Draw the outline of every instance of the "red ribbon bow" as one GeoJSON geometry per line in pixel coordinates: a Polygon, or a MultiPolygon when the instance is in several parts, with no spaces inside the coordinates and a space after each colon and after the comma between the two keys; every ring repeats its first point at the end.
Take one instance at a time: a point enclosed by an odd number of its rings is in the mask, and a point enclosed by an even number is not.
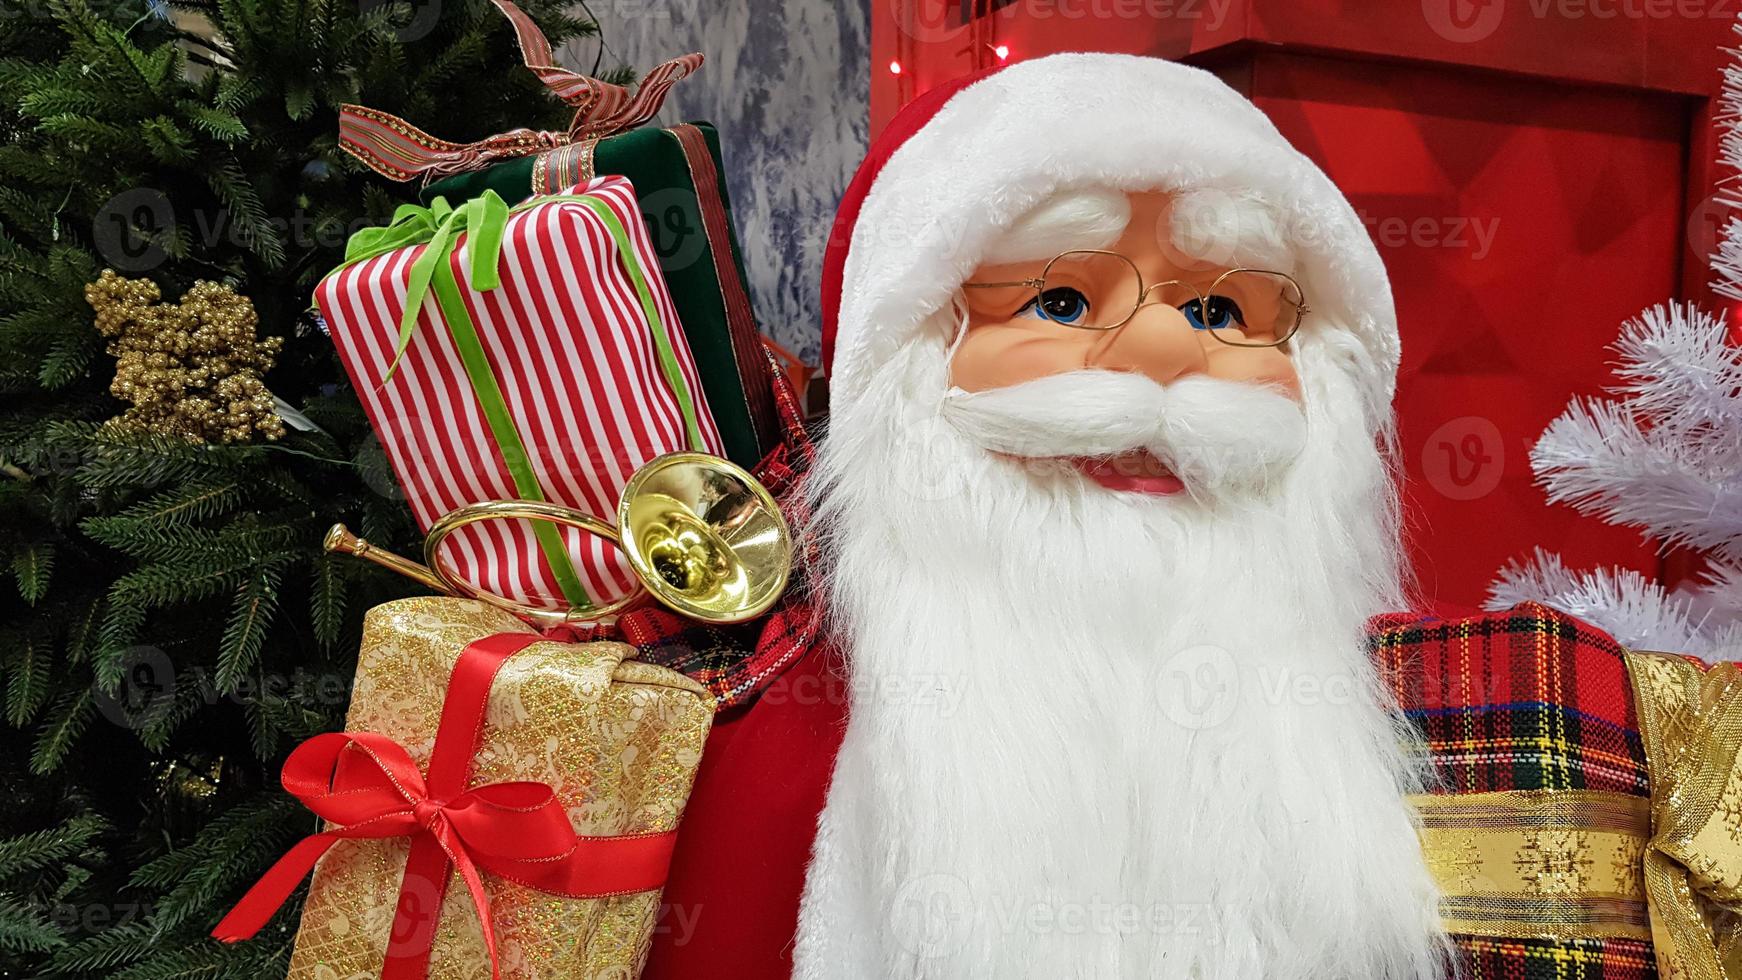
{"type": "Polygon", "coordinates": [[[578,898],[626,894],[660,888],[666,877],[676,832],[585,838],[575,832],[549,784],[515,781],[467,788],[491,684],[500,664],[541,637],[532,633],[504,633],[469,644],[454,667],[426,780],[405,748],[385,735],[367,732],[326,733],[305,741],[287,758],[281,779],[286,789],[334,827],[303,839],[275,863],[218,925],[212,935],[226,943],[251,938],[264,926],[323,854],[340,839],[413,837],[398,901],[393,938],[381,973],[383,980],[421,980],[426,976],[434,929],[451,868],[464,880],[482,925],[494,977],[500,977],[489,899],[480,872],[485,871],[544,892],[578,898]]]}
{"type": "Polygon", "coordinates": [[[509,0],[492,0],[515,28],[524,63],[550,91],[576,110],[567,133],[518,129],[466,144],[437,139],[392,114],[356,105],[343,105],[340,116],[340,146],[382,176],[402,181],[421,174],[434,177],[481,169],[497,161],[523,156],[590,139],[606,137],[636,127],[656,115],[671,87],[699,68],[704,59],[700,53],[690,53],[663,63],[647,73],[633,90],[556,66],[548,40],[534,22],[509,0]]]}

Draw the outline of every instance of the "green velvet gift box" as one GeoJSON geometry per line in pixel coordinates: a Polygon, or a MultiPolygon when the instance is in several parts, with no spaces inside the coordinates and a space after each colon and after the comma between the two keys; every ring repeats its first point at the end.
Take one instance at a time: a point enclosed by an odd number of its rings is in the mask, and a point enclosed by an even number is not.
{"type": "Polygon", "coordinates": [[[538,194],[553,193],[596,176],[621,175],[632,183],[685,334],[699,367],[703,387],[730,459],[751,468],[780,441],[759,334],[751,310],[722,170],[718,133],[709,123],[697,123],[665,129],[643,128],[593,141],[584,141],[497,163],[486,169],[458,174],[426,185],[420,196],[427,203],[438,195],[455,204],[491,189],[511,204],[538,194]]]}

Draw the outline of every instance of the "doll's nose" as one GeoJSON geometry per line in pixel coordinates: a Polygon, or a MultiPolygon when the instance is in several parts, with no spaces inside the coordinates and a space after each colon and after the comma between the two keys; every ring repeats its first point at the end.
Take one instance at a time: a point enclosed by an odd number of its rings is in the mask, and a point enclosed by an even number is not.
{"type": "Polygon", "coordinates": [[[1091,348],[1085,360],[1085,368],[1143,373],[1159,384],[1166,384],[1186,375],[1205,371],[1208,365],[1205,348],[1182,312],[1175,307],[1156,303],[1140,308],[1129,322],[1120,327],[1106,332],[1091,348]]]}

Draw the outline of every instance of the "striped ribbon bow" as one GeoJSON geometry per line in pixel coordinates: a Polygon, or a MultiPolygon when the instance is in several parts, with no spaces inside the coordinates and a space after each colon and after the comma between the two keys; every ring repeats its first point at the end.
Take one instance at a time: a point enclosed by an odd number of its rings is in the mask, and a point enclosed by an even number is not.
{"type": "Polygon", "coordinates": [[[400,182],[423,174],[427,179],[482,169],[497,162],[619,133],[640,125],[657,113],[672,86],[698,69],[704,60],[701,53],[690,53],[663,63],[647,73],[633,90],[555,66],[549,42],[537,25],[510,0],[491,0],[514,25],[524,64],[561,100],[576,110],[567,132],[537,131],[523,128],[463,144],[435,138],[394,115],[358,105],[343,105],[340,116],[340,143],[345,150],[374,171],[400,182]]]}

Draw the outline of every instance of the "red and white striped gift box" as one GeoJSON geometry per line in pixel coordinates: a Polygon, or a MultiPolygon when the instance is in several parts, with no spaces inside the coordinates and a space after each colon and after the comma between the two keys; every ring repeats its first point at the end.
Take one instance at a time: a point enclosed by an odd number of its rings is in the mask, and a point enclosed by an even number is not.
{"type": "MultiPolygon", "coordinates": [[[[468,275],[469,243],[462,236],[450,259],[450,268],[545,499],[611,520],[628,476],[657,455],[690,448],[721,455],[721,441],[628,180],[602,176],[554,197],[537,199],[510,212],[503,237],[497,289],[476,290],[468,275]],[[694,405],[702,445],[691,447],[676,394],[663,373],[653,331],[664,330],[694,405]],[[566,195],[585,195],[605,205],[626,231],[632,254],[620,254],[604,218],[566,195]],[[636,263],[663,324],[648,323],[626,262],[636,263]]],[[[347,264],[326,277],[316,288],[316,303],[418,521],[425,531],[443,514],[470,503],[522,497],[495,441],[434,293],[426,295],[411,342],[388,381],[412,266],[427,246],[419,244],[347,264]]],[[[490,521],[461,528],[444,545],[444,557],[463,579],[489,593],[547,608],[564,605],[558,581],[529,524],[519,521],[490,521]]],[[[634,587],[634,576],[614,544],[565,527],[559,530],[580,582],[596,604],[624,595],[634,587]]]]}

